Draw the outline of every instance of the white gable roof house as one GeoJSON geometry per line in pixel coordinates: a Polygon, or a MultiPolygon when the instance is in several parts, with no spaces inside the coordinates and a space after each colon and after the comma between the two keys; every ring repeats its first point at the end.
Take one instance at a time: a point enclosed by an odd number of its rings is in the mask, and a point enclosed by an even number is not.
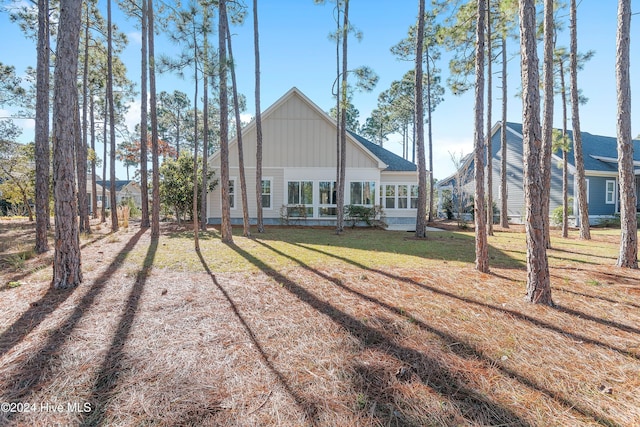
{"type": "MultiPolygon", "coordinates": [[[[336,220],[335,188],[336,174],[336,121],[327,114],[296,88],[293,88],[262,113],[263,147],[263,192],[262,199],[264,224],[269,225],[281,225],[286,224],[335,226],[336,220]]],[[[369,206],[382,205],[388,229],[415,230],[418,188],[418,175],[416,165],[349,131],[347,137],[346,159],[345,204],[369,206]]],[[[256,221],[255,172],[256,132],[254,119],[242,131],[245,168],[248,190],[249,215],[253,225],[256,221]]],[[[242,212],[238,160],[237,139],[232,139],[229,146],[230,185],[231,189],[230,199],[232,224],[242,224],[242,212]]],[[[209,224],[221,224],[221,191],[219,186],[208,194],[207,213],[209,224]]],[[[209,158],[209,166],[220,178],[220,155],[219,150],[209,158]]]]}

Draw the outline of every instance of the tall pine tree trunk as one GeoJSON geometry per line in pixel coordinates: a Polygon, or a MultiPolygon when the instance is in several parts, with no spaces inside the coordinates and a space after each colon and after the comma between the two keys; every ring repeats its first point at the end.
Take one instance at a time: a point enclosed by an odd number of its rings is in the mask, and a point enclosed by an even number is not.
{"type": "Polygon", "coordinates": [[[631,9],[630,0],[618,0],[618,20],[616,54],[616,73],[618,108],[617,131],[618,160],[620,193],[621,234],[619,257],[616,266],[630,268],[639,268],[637,259],[638,253],[636,207],[636,187],[635,183],[633,153],[634,148],[631,133],[631,97],[629,69],[630,45],[630,31],[631,9]]]}
{"type": "Polygon", "coordinates": [[[77,168],[78,192],[79,218],[79,228],[80,232],[91,233],[89,214],[89,208],[87,198],[87,154],[88,132],[88,85],[89,29],[90,23],[89,8],[88,4],[85,9],[86,13],[85,19],[84,38],[83,78],[82,89],[83,89],[82,104],[82,138],[77,140],[76,155],[77,168]]]}
{"type": "Polygon", "coordinates": [[[107,202],[106,193],[106,186],[107,178],[106,180],[107,163],[107,154],[108,132],[108,107],[109,103],[108,98],[105,91],[104,105],[103,118],[103,166],[102,173],[102,195],[101,218],[101,223],[106,222],[106,206],[107,202]]]}
{"type": "Polygon", "coordinates": [[[118,231],[117,202],[116,195],[116,175],[115,171],[116,151],[115,116],[113,88],[113,61],[112,18],[111,8],[112,0],[107,0],[108,27],[107,38],[108,43],[107,74],[107,95],[109,107],[109,116],[110,148],[110,194],[111,216],[111,229],[113,232],[118,231]]]}
{"type": "Polygon", "coordinates": [[[140,167],[141,189],[141,228],[146,228],[150,227],[149,215],[148,186],[148,151],[147,147],[148,139],[148,11],[147,0],[142,0],[141,23],[142,32],[141,37],[141,110],[140,137],[140,167]]]}
{"type": "Polygon", "coordinates": [[[231,36],[228,23],[228,21],[226,26],[227,36],[227,43],[229,56],[231,77],[232,79],[232,92],[233,96],[236,127],[239,168],[243,219],[243,237],[250,237],[250,224],[248,206],[247,184],[245,174],[244,158],[242,134],[242,129],[236,80],[234,60],[232,49],[231,36]]]}
{"type": "Polygon", "coordinates": [[[255,104],[256,114],[255,118],[256,124],[256,194],[257,216],[257,227],[258,233],[264,232],[262,197],[263,188],[262,185],[262,128],[260,98],[260,61],[259,38],[258,15],[258,0],[253,0],[253,7],[254,31],[255,78],[255,104]]]}
{"type": "Polygon", "coordinates": [[[491,131],[492,127],[492,65],[493,59],[492,55],[491,0],[487,0],[487,12],[486,31],[487,39],[486,43],[487,49],[487,107],[486,140],[486,168],[487,174],[486,201],[486,228],[488,236],[493,236],[493,173],[492,164],[493,156],[491,131]]]}
{"type": "Polygon", "coordinates": [[[487,0],[477,0],[477,20],[475,76],[475,99],[474,162],[475,193],[474,202],[476,265],[477,270],[485,273],[489,272],[488,251],[485,205],[484,182],[484,164],[485,152],[483,131],[484,87],[484,59],[485,40],[484,35],[487,0]]]}
{"type": "Polygon", "coordinates": [[[224,243],[233,243],[230,208],[229,167],[228,114],[227,75],[226,36],[226,25],[227,21],[226,6],[226,0],[219,0],[219,59],[220,97],[220,156],[221,202],[222,211],[221,226],[221,238],[224,243]]]}
{"type": "MultiPolygon", "coordinates": [[[[434,191],[435,183],[433,171],[433,156],[432,111],[432,105],[431,86],[432,82],[431,75],[429,51],[429,46],[427,43],[426,50],[426,61],[427,83],[427,103],[428,137],[429,159],[429,194],[428,201],[429,205],[428,214],[428,220],[429,222],[433,220],[433,215],[435,211],[434,191]]],[[[382,145],[382,137],[381,139],[381,147],[382,145]]]]}
{"type": "Polygon", "coordinates": [[[418,172],[418,195],[415,236],[418,238],[426,238],[426,210],[427,200],[426,186],[427,184],[424,139],[424,121],[423,62],[424,35],[425,17],[425,0],[419,0],[419,9],[416,40],[415,75],[415,124],[417,140],[418,162],[417,166],[418,172]]]}
{"type": "Polygon", "coordinates": [[[76,83],[77,79],[79,38],[82,4],[81,0],[67,0],[61,2],[56,56],[57,60],[54,75],[53,136],[54,158],[53,166],[54,172],[55,247],[52,286],[58,290],[77,286],[82,282],[81,257],[77,216],[77,201],[74,165],[72,161],[75,143],[79,137],[76,124],[77,114],[76,108],[78,96],[76,83]]]}
{"type": "Polygon", "coordinates": [[[152,154],[152,193],[151,234],[151,238],[158,238],[160,234],[160,202],[159,179],[159,160],[158,137],[157,102],[155,68],[154,29],[154,23],[153,0],[148,0],[148,35],[149,67],[149,87],[150,103],[152,154]]]}
{"type": "Polygon", "coordinates": [[[38,27],[37,60],[36,105],[35,143],[36,171],[35,201],[36,217],[36,236],[35,249],[36,253],[42,253],[49,250],[47,232],[49,225],[49,181],[50,166],[49,137],[49,64],[50,60],[49,45],[49,0],[38,0],[38,27]]]}
{"type": "Polygon", "coordinates": [[[550,207],[551,163],[553,128],[554,84],[553,64],[554,46],[554,35],[553,0],[544,0],[544,30],[543,75],[544,101],[544,107],[542,129],[542,140],[541,162],[543,183],[542,204],[542,217],[544,228],[545,248],[551,248],[549,219],[550,207]]]}
{"type": "Polygon", "coordinates": [[[579,97],[577,79],[577,21],[576,0],[571,0],[570,7],[570,19],[571,23],[570,28],[570,76],[573,132],[574,154],[576,170],[577,186],[578,213],[580,220],[580,239],[591,240],[588,208],[586,183],[581,135],[581,130],[579,116],[579,97]]]}
{"type": "Polygon", "coordinates": [[[543,215],[542,209],[543,183],[541,173],[541,166],[542,134],[540,120],[540,105],[538,61],[536,41],[536,13],[534,0],[520,0],[520,7],[521,63],[523,95],[523,159],[525,202],[525,215],[527,275],[527,301],[534,303],[553,305],[545,241],[543,215]]]}
{"type": "Polygon", "coordinates": [[[194,238],[194,247],[195,251],[199,251],[199,223],[198,200],[198,188],[197,184],[198,180],[198,142],[199,138],[198,127],[198,100],[199,96],[198,89],[198,71],[199,63],[198,62],[197,33],[194,20],[193,36],[194,56],[194,82],[195,86],[194,93],[194,143],[193,166],[193,181],[192,204],[192,214],[194,238]]]}
{"type": "Polygon", "coordinates": [[[563,156],[563,171],[562,169],[563,177],[563,204],[562,211],[563,209],[562,226],[562,238],[568,238],[568,147],[566,146],[567,142],[567,105],[565,80],[564,61],[561,59],[559,63],[560,85],[562,108],[563,125],[562,132],[562,140],[563,144],[562,148],[563,156]]]}
{"type": "Polygon", "coordinates": [[[501,184],[500,188],[501,192],[501,204],[500,215],[501,227],[505,228],[509,228],[508,215],[507,167],[507,126],[507,66],[506,43],[506,38],[504,35],[502,38],[502,103],[501,138],[501,184]]]}
{"type": "Polygon", "coordinates": [[[344,214],[346,179],[346,118],[348,99],[348,82],[347,84],[348,73],[347,60],[348,56],[349,10],[349,0],[344,0],[343,26],[342,29],[342,69],[341,74],[342,78],[342,82],[340,90],[341,105],[340,116],[340,152],[338,168],[339,168],[339,181],[337,195],[337,221],[336,232],[341,233],[344,228],[344,214]]]}
{"type": "MultiPolygon", "coordinates": [[[[202,151],[203,155],[202,162],[202,181],[200,208],[200,229],[206,232],[207,226],[207,185],[208,163],[208,152],[209,120],[209,102],[208,98],[209,86],[209,73],[211,68],[208,62],[208,37],[205,33],[203,44],[204,59],[203,86],[203,147],[202,151]]],[[[208,14],[205,12],[206,19],[208,19],[208,14]]]]}
{"type": "Polygon", "coordinates": [[[93,219],[98,219],[97,193],[96,172],[96,160],[97,154],[95,151],[95,142],[96,138],[95,131],[95,105],[93,93],[90,93],[90,109],[89,113],[90,119],[90,131],[91,137],[90,141],[92,153],[91,166],[91,175],[92,207],[93,219]]]}

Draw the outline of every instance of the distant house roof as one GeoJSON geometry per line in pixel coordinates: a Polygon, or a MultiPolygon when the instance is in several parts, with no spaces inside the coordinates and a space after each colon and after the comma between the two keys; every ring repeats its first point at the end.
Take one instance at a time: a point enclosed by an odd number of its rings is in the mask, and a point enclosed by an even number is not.
{"type": "Polygon", "coordinates": [[[414,172],[417,170],[417,166],[413,163],[378,145],[366,139],[361,136],[349,131],[349,134],[368,150],[382,161],[388,166],[384,171],[399,171],[414,172]]]}
{"type": "MultiPolygon", "coordinates": [[[[118,192],[122,190],[126,185],[132,182],[131,180],[116,180],[115,183],[116,192],[118,192]]],[[[112,189],[111,188],[111,184],[110,180],[106,180],[108,181],[96,181],[97,185],[103,186],[108,190],[112,189]]]]}
{"type": "MultiPolygon", "coordinates": [[[[618,154],[617,151],[617,138],[597,135],[582,131],[581,134],[584,159],[584,167],[586,171],[618,172],[617,161],[618,154]]],[[[634,150],[634,161],[639,167],[640,159],[640,140],[633,140],[634,150]]],[[[508,127],[522,136],[522,124],[517,123],[507,122],[508,127]]],[[[575,167],[574,152],[572,148],[568,153],[567,159],[569,164],[575,167]]],[[[573,141],[573,134],[572,130],[568,130],[568,135],[573,141]]]]}

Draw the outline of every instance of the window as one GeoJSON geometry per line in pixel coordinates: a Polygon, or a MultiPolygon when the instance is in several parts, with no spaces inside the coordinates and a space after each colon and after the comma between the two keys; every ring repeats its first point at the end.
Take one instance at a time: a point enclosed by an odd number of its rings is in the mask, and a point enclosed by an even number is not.
{"type": "Polygon", "coordinates": [[[231,209],[235,208],[235,180],[231,179],[233,180],[229,180],[229,204],[231,209]]]}
{"type": "Polygon", "coordinates": [[[270,208],[272,207],[271,200],[272,191],[271,190],[271,181],[270,179],[266,179],[261,181],[262,183],[262,193],[261,200],[262,208],[270,208]]]}
{"type": "Polygon", "coordinates": [[[375,200],[375,189],[376,185],[375,182],[351,182],[350,185],[350,204],[355,205],[373,205],[375,200]]]}
{"type": "Polygon", "coordinates": [[[408,205],[408,186],[406,185],[398,185],[398,209],[406,209],[408,205]]]}
{"type": "Polygon", "coordinates": [[[418,185],[411,185],[410,200],[410,208],[415,209],[417,209],[418,205],[418,185]]]}
{"type": "Polygon", "coordinates": [[[336,194],[336,185],[335,181],[321,181],[318,183],[319,195],[319,217],[333,217],[337,215],[336,194]]]}
{"type": "Polygon", "coordinates": [[[390,209],[394,209],[395,207],[395,186],[391,185],[387,185],[385,191],[385,202],[384,204],[385,208],[390,209]]]}
{"type": "MultiPolygon", "coordinates": [[[[287,185],[288,199],[287,197],[289,207],[304,205],[306,206],[305,212],[307,216],[313,216],[313,207],[308,205],[313,205],[313,181],[289,181],[287,185]]],[[[299,210],[290,210],[290,214],[295,214],[295,212],[299,212],[299,210]]]]}
{"type": "Polygon", "coordinates": [[[387,209],[416,209],[418,204],[418,186],[409,184],[399,184],[395,185],[385,185],[381,186],[381,190],[382,194],[381,199],[381,204],[387,209]]]}
{"type": "Polygon", "coordinates": [[[605,203],[608,204],[615,204],[616,186],[616,181],[614,180],[606,180],[605,185],[605,203]]]}

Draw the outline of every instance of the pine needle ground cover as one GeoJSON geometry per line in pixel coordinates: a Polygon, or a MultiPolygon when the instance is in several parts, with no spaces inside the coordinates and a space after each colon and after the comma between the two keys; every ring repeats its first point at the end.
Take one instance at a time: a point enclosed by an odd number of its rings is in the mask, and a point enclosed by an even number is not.
{"type": "MultiPolygon", "coordinates": [[[[619,230],[596,230],[590,243],[553,234],[553,248],[549,253],[555,309],[525,304],[524,233],[498,229],[490,240],[490,275],[474,271],[474,232],[430,232],[428,240],[415,240],[410,233],[355,229],[336,237],[330,229],[272,228],[250,239],[235,235],[235,245],[224,245],[213,227],[200,236],[201,253],[195,253],[189,231],[165,225],[157,242],[134,226],[114,234],[99,229],[83,240],[84,284],[70,292],[50,291],[51,270],[45,255],[32,257],[20,265],[3,264],[0,275],[0,402],[12,402],[0,416],[0,425],[219,426],[463,426],[592,426],[640,426],[640,272],[615,269],[619,230]]],[[[3,240],[13,232],[9,225],[1,223],[3,240]]]]}

